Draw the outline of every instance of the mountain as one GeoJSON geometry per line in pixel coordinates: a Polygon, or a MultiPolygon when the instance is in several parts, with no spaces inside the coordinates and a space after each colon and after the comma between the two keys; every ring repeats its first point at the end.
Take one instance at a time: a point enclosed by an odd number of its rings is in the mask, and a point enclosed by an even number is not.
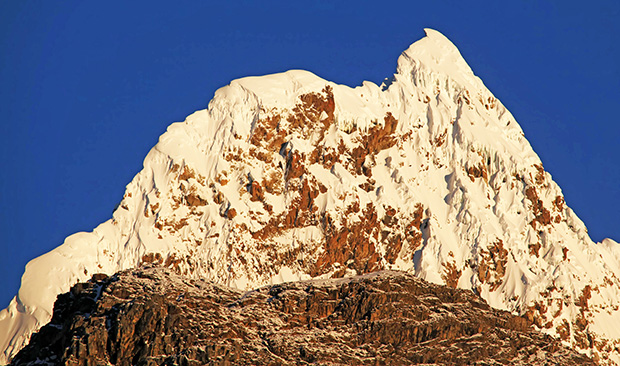
{"type": "Polygon", "coordinates": [[[381,271],[366,275],[338,279],[291,282],[246,292],[200,280],[193,280],[160,267],[123,271],[113,276],[95,275],[92,281],[78,284],[56,301],[52,320],[33,336],[31,342],[13,360],[12,365],[28,365],[46,363],[57,365],[163,365],[246,365],[317,364],[328,365],[428,364],[595,365],[592,360],[562,345],[559,340],[532,330],[527,320],[490,307],[470,291],[431,284],[405,272],[381,271]]]}
{"type": "Polygon", "coordinates": [[[27,264],[19,293],[0,315],[0,344],[5,362],[26,344],[31,333],[50,321],[55,297],[96,273],[108,274],[149,264],[168,267],[190,278],[198,278],[245,290],[287,281],[346,277],[382,270],[403,270],[430,282],[475,291],[494,308],[526,316],[536,327],[602,363],[620,363],[620,245],[609,238],[595,244],[588,236],[586,227],[565,203],[561,190],[546,171],[512,115],[475,76],[454,45],[440,33],[427,29],[426,37],[410,46],[399,58],[395,75],[380,86],[367,82],[355,88],[334,84],[306,71],[294,70],[279,74],[235,80],[217,91],[208,108],[190,115],[185,122],[172,124],[145,158],[143,169],[132,181],[112,218],[90,232],[69,236],[63,245],[27,264]]]}

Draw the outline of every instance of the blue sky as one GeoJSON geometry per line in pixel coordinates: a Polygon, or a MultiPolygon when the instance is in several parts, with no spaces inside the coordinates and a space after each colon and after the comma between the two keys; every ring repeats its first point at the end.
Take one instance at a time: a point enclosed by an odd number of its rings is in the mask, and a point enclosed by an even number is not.
{"type": "Polygon", "coordinates": [[[124,192],[124,187],[141,168],[144,157],[170,123],[180,121],[197,109],[205,109],[215,90],[240,77],[305,68],[326,79],[354,87],[366,79],[379,84],[394,73],[398,55],[423,35],[424,26],[439,30],[454,42],[474,71],[515,116],[545,166],[563,190],[567,202],[587,225],[594,241],[609,237],[620,241],[620,166],[617,142],[620,135],[618,112],[620,97],[620,3],[613,1],[577,2],[568,1],[479,2],[448,1],[350,2],[233,1],[229,2],[167,1],[2,1],[0,7],[0,208],[0,307],[4,308],[17,291],[27,261],[61,244],[66,236],[79,231],[88,231],[109,218],[124,192]]]}

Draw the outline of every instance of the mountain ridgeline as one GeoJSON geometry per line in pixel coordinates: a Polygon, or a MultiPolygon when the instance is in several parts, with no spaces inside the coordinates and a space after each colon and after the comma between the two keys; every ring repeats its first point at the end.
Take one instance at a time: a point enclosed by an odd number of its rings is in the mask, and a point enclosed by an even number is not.
{"type": "Polygon", "coordinates": [[[431,284],[405,272],[385,271],[341,279],[298,281],[264,287],[247,293],[207,281],[189,279],[165,268],[145,266],[139,269],[123,271],[110,277],[97,275],[89,283],[79,283],[56,300],[52,320],[33,336],[31,342],[13,360],[12,365],[48,364],[53,365],[248,365],[317,364],[321,365],[438,364],[462,365],[481,364],[531,365],[596,365],[590,358],[562,345],[560,340],[533,330],[527,320],[490,307],[470,291],[431,284]]]}
{"type": "Polygon", "coordinates": [[[491,306],[526,318],[535,328],[603,364],[620,364],[620,245],[609,238],[597,244],[589,238],[586,227],[565,202],[561,191],[532,149],[515,119],[474,74],[453,44],[440,33],[427,29],[425,37],[411,45],[398,59],[396,74],[382,86],[367,82],[356,88],[331,83],[307,71],[294,70],[279,74],[239,79],[218,90],[207,109],[193,113],[184,122],[172,124],[145,158],[143,170],[134,177],[113,217],[90,232],[69,236],[63,245],[28,263],[18,295],[0,315],[0,348],[5,362],[27,344],[30,334],[51,320],[55,297],[96,273],[114,274],[119,271],[147,266],[165,267],[189,279],[199,279],[244,291],[290,281],[346,278],[378,271],[397,270],[436,284],[473,291],[491,306]]]}

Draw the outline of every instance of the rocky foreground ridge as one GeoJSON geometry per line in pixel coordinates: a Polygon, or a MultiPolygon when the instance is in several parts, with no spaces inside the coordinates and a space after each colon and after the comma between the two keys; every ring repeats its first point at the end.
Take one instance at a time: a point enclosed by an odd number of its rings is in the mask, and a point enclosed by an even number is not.
{"type": "Polygon", "coordinates": [[[134,177],[112,217],[89,233],[78,233],[68,237],[62,245],[28,263],[18,295],[0,315],[0,364],[7,362],[28,342],[30,335],[51,320],[55,298],[96,273],[112,274],[128,269],[157,264],[193,279],[201,279],[246,291],[282,282],[349,277],[382,270],[402,270],[432,283],[470,290],[483,298],[491,307],[524,316],[539,330],[561,339],[563,343],[607,365],[620,365],[620,244],[608,238],[597,244],[588,237],[587,228],[569,206],[560,189],[530,145],[514,117],[473,72],[454,45],[438,32],[426,29],[427,36],[411,45],[398,59],[395,75],[380,86],[367,81],[355,88],[336,84],[303,70],[235,80],[216,92],[207,109],[191,114],[184,122],[171,124],[144,160],[144,169],[134,177]]]}
{"type": "Polygon", "coordinates": [[[561,345],[560,341],[532,330],[532,324],[525,318],[490,308],[481,298],[470,291],[432,284],[404,272],[386,271],[342,279],[302,281],[281,284],[246,292],[201,280],[193,280],[161,267],[150,267],[121,272],[113,276],[95,275],[90,282],[74,285],[69,292],[58,296],[51,322],[34,335],[29,345],[14,358],[12,365],[52,364],[57,365],[203,365],[259,364],[264,365],[294,364],[371,365],[393,364],[508,365],[594,365],[593,360],[561,345]]]}

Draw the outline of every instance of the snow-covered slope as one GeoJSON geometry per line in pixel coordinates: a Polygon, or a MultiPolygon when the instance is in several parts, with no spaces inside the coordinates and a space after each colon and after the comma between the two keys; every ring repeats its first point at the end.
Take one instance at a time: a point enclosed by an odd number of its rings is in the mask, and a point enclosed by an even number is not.
{"type": "Polygon", "coordinates": [[[208,109],[191,114],[185,122],[172,124],[145,158],[143,170],[133,179],[112,219],[99,225],[93,232],[71,235],[60,247],[28,263],[18,295],[0,315],[0,343],[4,362],[26,343],[30,334],[49,320],[55,296],[98,272],[109,273],[151,262],[170,267],[181,273],[245,289],[291,280],[348,276],[383,269],[405,269],[431,282],[475,290],[494,307],[526,315],[542,330],[599,359],[620,363],[620,245],[609,239],[594,244],[581,220],[566,206],[561,192],[528,143],[514,118],[473,73],[454,45],[440,33],[426,29],[427,35],[400,55],[396,75],[381,87],[369,82],[355,88],[334,84],[305,71],[239,79],[217,91],[208,109]]]}

